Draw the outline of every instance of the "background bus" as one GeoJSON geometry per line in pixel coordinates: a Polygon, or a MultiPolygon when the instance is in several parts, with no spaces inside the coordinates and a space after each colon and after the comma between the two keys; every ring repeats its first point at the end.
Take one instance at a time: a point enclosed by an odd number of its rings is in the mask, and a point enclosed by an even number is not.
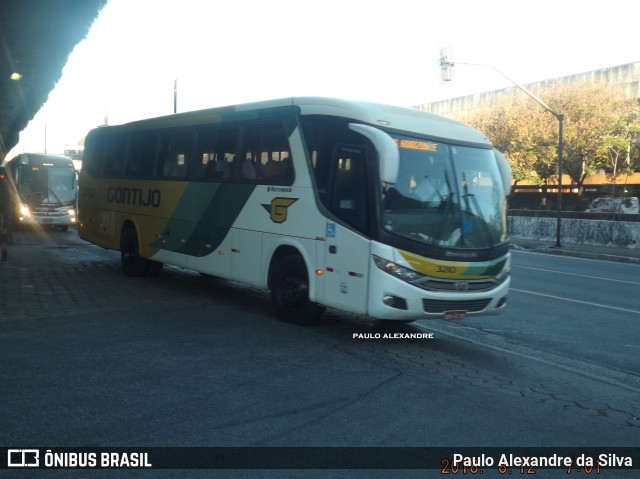
{"type": "Polygon", "coordinates": [[[77,173],[70,158],[62,155],[40,154],[25,153],[21,154],[6,162],[4,166],[14,185],[17,194],[14,218],[17,225],[34,225],[51,226],[64,231],[71,225],[76,224],[77,182],[77,173]]]}
{"type": "Polygon", "coordinates": [[[496,314],[506,306],[510,267],[506,225],[506,195],[510,188],[510,170],[504,157],[496,153],[484,135],[469,126],[412,109],[324,98],[293,98],[192,112],[95,129],[87,136],[80,179],[79,230],[80,237],[102,247],[120,251],[124,270],[131,277],[159,273],[163,262],[269,289],[280,318],[297,323],[312,322],[327,306],[380,319],[410,321],[422,318],[461,319],[467,315],[496,314]]]}

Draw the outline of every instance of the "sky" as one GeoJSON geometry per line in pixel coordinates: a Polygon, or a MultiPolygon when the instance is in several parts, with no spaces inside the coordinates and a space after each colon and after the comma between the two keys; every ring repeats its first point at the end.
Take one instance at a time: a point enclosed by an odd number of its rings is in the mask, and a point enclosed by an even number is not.
{"type": "Polygon", "coordinates": [[[66,148],[74,149],[90,129],[106,123],[115,124],[174,113],[174,83],[177,79],[177,112],[292,96],[326,96],[411,106],[507,87],[512,84],[492,68],[462,64],[490,65],[521,84],[640,61],[640,41],[634,19],[640,18],[640,3],[636,0],[435,0],[324,0],[320,2],[294,0],[109,0],[85,39],[76,46],[46,104],[20,135],[20,142],[6,158],[25,152],[60,153],[66,148]],[[441,49],[447,48],[450,61],[456,62],[453,82],[442,82],[439,61],[441,49]]]}

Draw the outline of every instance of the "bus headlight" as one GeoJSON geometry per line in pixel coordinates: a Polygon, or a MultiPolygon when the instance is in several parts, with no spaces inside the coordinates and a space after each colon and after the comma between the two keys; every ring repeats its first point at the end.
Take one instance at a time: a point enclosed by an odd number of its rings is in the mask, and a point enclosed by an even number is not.
{"type": "Polygon", "coordinates": [[[505,268],[494,278],[500,282],[502,282],[507,279],[510,275],[511,271],[511,267],[509,266],[505,268]]]}
{"type": "Polygon", "coordinates": [[[26,217],[30,216],[30,212],[29,207],[25,205],[21,205],[19,211],[21,216],[26,217]]]}
{"type": "Polygon", "coordinates": [[[73,209],[69,209],[67,213],[68,213],[69,216],[75,217],[76,215],[76,211],[73,209]]]}
{"type": "Polygon", "coordinates": [[[378,268],[404,281],[408,282],[412,282],[421,278],[425,277],[425,276],[409,268],[407,268],[391,261],[382,258],[372,254],[375,263],[378,268]]]}
{"type": "Polygon", "coordinates": [[[511,264],[510,257],[507,257],[507,260],[505,265],[501,272],[497,275],[495,276],[495,280],[500,284],[504,282],[510,275],[511,271],[511,264]]]}

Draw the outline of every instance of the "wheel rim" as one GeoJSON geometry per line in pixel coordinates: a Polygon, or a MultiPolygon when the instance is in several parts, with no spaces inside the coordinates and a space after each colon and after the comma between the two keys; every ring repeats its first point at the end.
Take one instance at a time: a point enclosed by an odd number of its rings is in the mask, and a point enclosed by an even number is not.
{"type": "Polygon", "coordinates": [[[308,285],[304,279],[298,276],[287,276],[282,280],[281,287],[281,297],[283,305],[288,310],[293,311],[298,309],[306,303],[308,299],[308,285]]]}
{"type": "Polygon", "coordinates": [[[122,253],[123,260],[126,266],[130,267],[134,265],[137,255],[134,249],[133,241],[129,240],[125,244],[122,253]]]}

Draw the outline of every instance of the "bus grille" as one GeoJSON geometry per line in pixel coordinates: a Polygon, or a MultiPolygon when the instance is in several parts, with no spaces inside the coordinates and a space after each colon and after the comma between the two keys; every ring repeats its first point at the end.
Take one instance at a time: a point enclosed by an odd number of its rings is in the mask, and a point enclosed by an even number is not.
{"type": "Polygon", "coordinates": [[[40,217],[59,217],[68,216],[68,212],[55,211],[53,212],[43,212],[37,211],[33,213],[32,212],[32,216],[39,218],[40,217]]]}
{"type": "Polygon", "coordinates": [[[470,280],[466,281],[454,280],[444,280],[432,278],[426,278],[412,282],[412,284],[425,290],[430,291],[457,291],[480,292],[489,291],[502,284],[508,276],[504,274],[502,278],[493,278],[482,280],[470,280]]]}
{"type": "Polygon", "coordinates": [[[448,311],[458,311],[477,312],[483,310],[488,305],[491,300],[489,297],[484,299],[466,300],[457,301],[443,300],[437,300],[423,299],[423,308],[426,313],[442,313],[448,311]]]}
{"type": "Polygon", "coordinates": [[[31,213],[35,217],[60,217],[68,215],[68,207],[63,208],[53,207],[38,207],[31,213]]]}

